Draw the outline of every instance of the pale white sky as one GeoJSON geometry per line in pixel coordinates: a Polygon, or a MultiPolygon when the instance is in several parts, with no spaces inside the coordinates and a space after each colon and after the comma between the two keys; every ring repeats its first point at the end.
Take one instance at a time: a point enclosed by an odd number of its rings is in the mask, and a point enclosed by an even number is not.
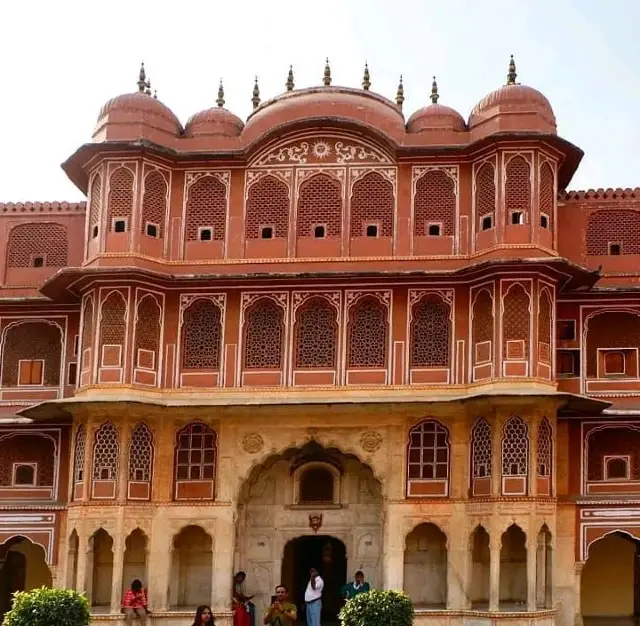
{"type": "Polygon", "coordinates": [[[438,78],[442,104],[454,106],[466,119],[475,102],[504,82],[510,53],[515,54],[519,80],[544,92],[554,106],[561,135],[584,149],[586,156],[571,188],[640,186],[640,165],[638,109],[640,98],[640,39],[637,34],[640,12],[638,0],[376,0],[198,0],[110,0],[104,3],[75,0],[5,0],[0,3],[0,201],[80,200],[84,196],[68,181],[59,166],[78,146],[89,141],[101,105],[112,96],[135,90],[140,60],[144,60],[152,83],[160,99],[173,109],[184,125],[190,114],[214,104],[219,78],[224,78],[227,107],[244,119],[250,110],[254,74],[258,75],[263,100],[283,91],[289,65],[293,63],[297,87],[321,84],[325,57],[330,57],[334,85],[360,86],[365,59],[369,64],[373,90],[394,98],[400,72],[404,75],[406,117],[428,101],[432,74],[438,78]]]}

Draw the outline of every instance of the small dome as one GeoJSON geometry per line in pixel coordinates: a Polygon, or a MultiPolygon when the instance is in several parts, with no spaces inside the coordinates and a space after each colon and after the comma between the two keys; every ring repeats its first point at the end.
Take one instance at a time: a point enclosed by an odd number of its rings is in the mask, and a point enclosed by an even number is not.
{"type": "Polygon", "coordinates": [[[244,124],[240,118],[225,108],[219,106],[204,110],[193,115],[188,121],[185,127],[185,134],[190,137],[213,135],[219,135],[233,137],[239,136],[242,131],[244,124]]]}
{"type": "Polygon", "coordinates": [[[424,107],[413,113],[409,119],[407,125],[407,131],[410,133],[419,133],[425,131],[451,131],[460,132],[465,130],[465,123],[463,117],[454,109],[450,107],[438,104],[439,95],[436,81],[434,76],[431,97],[432,104],[424,107]]]}
{"type": "Polygon", "coordinates": [[[556,133],[556,119],[549,100],[540,92],[534,88],[516,83],[515,64],[511,56],[507,84],[485,96],[473,109],[469,118],[469,128],[473,130],[477,126],[494,119],[495,131],[530,131],[556,133]]]}
{"type": "Polygon", "coordinates": [[[155,98],[143,92],[136,92],[121,95],[111,99],[101,108],[97,122],[98,126],[104,123],[108,123],[113,119],[117,122],[124,121],[124,118],[131,118],[131,121],[139,122],[179,135],[182,131],[182,127],[177,117],[168,107],[155,98]]]}

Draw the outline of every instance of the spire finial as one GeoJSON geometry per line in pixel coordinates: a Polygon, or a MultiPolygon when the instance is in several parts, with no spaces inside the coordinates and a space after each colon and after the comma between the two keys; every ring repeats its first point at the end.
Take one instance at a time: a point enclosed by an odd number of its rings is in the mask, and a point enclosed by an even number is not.
{"type": "Polygon", "coordinates": [[[157,90],[154,90],[154,94],[153,95],[154,99],[158,100],[157,99],[157,90]]]}
{"type": "Polygon", "coordinates": [[[439,97],[438,88],[436,78],[434,75],[433,79],[431,91],[431,95],[430,97],[432,104],[437,104],[439,97]]]}
{"type": "Polygon", "coordinates": [[[403,78],[401,74],[397,90],[396,98],[396,102],[399,109],[402,110],[403,103],[405,99],[404,94],[403,78]]]}
{"type": "Polygon", "coordinates": [[[150,82],[146,78],[146,72],[144,62],[142,62],[139,73],[139,78],[137,82],[138,90],[141,94],[146,92],[144,91],[150,87],[150,82]]]}
{"type": "Polygon", "coordinates": [[[146,95],[151,96],[152,93],[151,88],[151,83],[149,79],[146,84],[145,96],[146,95]]]}
{"type": "Polygon", "coordinates": [[[260,92],[258,84],[258,79],[256,75],[255,79],[253,91],[252,100],[251,99],[253,106],[254,109],[258,108],[258,107],[260,103],[260,92]]]}
{"type": "Polygon", "coordinates": [[[364,71],[362,83],[362,89],[368,91],[370,88],[371,84],[370,79],[370,75],[367,62],[365,62],[365,66],[364,71]]]}
{"type": "Polygon", "coordinates": [[[224,91],[222,79],[220,79],[220,81],[218,91],[218,96],[216,102],[217,106],[221,108],[224,106],[225,102],[224,95],[224,91]]]}
{"type": "Polygon", "coordinates": [[[290,67],[286,83],[285,83],[287,91],[291,91],[295,88],[293,69],[291,64],[290,67]]]}
{"type": "Polygon", "coordinates": [[[323,82],[324,86],[330,86],[331,84],[331,71],[328,56],[326,59],[326,65],[325,63],[323,82]]]}
{"type": "Polygon", "coordinates": [[[515,63],[513,54],[511,55],[507,77],[507,85],[515,85],[517,76],[515,63]]]}

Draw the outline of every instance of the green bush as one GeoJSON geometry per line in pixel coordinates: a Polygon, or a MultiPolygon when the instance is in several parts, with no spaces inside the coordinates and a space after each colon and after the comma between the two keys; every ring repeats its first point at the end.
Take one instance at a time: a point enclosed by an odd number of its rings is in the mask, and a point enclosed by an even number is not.
{"type": "Polygon", "coordinates": [[[45,587],[25,592],[14,593],[14,601],[12,609],[4,617],[3,626],[87,626],[89,622],[89,606],[86,597],[74,591],[65,589],[50,589],[45,587]]]}
{"type": "Polygon", "coordinates": [[[414,612],[412,603],[408,596],[402,592],[373,590],[368,592],[359,594],[348,601],[340,612],[340,618],[343,626],[411,626],[413,622],[414,612]]]}

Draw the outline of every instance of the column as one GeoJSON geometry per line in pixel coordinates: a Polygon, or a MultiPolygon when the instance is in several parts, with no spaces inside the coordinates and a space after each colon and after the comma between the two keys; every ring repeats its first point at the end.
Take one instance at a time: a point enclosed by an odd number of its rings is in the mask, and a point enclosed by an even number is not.
{"type": "Polygon", "coordinates": [[[540,607],[547,607],[546,599],[547,579],[546,575],[547,569],[546,558],[547,554],[546,547],[546,542],[541,535],[536,542],[536,605],[540,607]]]}
{"type": "Polygon", "coordinates": [[[533,611],[537,610],[536,595],[537,586],[536,575],[537,570],[536,563],[537,550],[536,539],[537,538],[527,535],[526,552],[526,562],[527,584],[527,611],[533,611]]]}
{"type": "Polygon", "coordinates": [[[490,540],[490,570],[489,577],[490,581],[489,598],[489,611],[499,611],[500,581],[500,562],[501,540],[501,535],[492,533],[490,540]]]}
{"type": "Polygon", "coordinates": [[[215,528],[209,533],[216,539],[213,548],[212,573],[211,606],[216,613],[230,612],[233,584],[233,573],[235,545],[235,536],[232,510],[227,513],[229,519],[220,518],[215,521],[215,528]]]}
{"type": "Polygon", "coordinates": [[[123,512],[121,510],[116,525],[116,530],[113,542],[113,547],[114,555],[112,581],[111,600],[111,613],[119,613],[120,609],[123,584],[123,573],[125,545],[123,512]]]}
{"type": "Polygon", "coordinates": [[[470,603],[467,591],[469,587],[468,577],[469,565],[468,561],[469,550],[464,550],[459,547],[448,550],[447,557],[447,604],[446,608],[449,610],[464,610],[470,608],[470,603]]]}
{"type": "Polygon", "coordinates": [[[405,538],[402,520],[398,512],[394,511],[393,507],[387,504],[385,513],[384,534],[383,565],[383,585],[384,589],[391,590],[402,591],[404,584],[404,546],[405,538]]]}
{"type": "Polygon", "coordinates": [[[152,522],[151,530],[148,541],[147,584],[150,606],[158,612],[166,612],[170,604],[168,594],[170,575],[173,559],[173,534],[164,519],[157,519],[152,522]]]}
{"type": "Polygon", "coordinates": [[[581,577],[585,562],[575,562],[575,580],[574,603],[574,626],[583,626],[583,620],[581,610],[581,577]]]}

